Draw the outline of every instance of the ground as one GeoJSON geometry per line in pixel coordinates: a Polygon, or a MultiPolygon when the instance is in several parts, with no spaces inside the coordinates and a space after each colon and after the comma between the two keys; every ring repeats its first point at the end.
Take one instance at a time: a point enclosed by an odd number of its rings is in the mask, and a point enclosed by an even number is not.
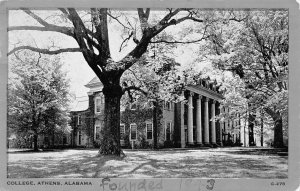
{"type": "Polygon", "coordinates": [[[102,178],[107,177],[142,178],[156,178],[160,177],[169,178],[186,178],[190,177],[207,178],[288,178],[288,156],[280,156],[275,152],[268,150],[263,150],[244,148],[210,148],[212,149],[192,150],[166,150],[152,151],[146,150],[142,151],[130,150],[125,150],[126,157],[122,159],[117,159],[114,157],[97,157],[97,150],[61,150],[45,152],[8,152],[8,178],[89,178],[98,177],[102,178]]]}

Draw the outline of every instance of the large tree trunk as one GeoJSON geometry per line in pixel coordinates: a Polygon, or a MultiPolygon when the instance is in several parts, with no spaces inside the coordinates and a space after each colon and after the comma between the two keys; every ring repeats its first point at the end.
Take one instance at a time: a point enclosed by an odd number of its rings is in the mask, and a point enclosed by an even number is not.
{"type": "Polygon", "coordinates": [[[265,108],[266,112],[271,116],[274,122],[274,148],[282,148],[284,146],[283,141],[283,127],[282,116],[279,111],[274,111],[271,109],[269,108],[265,108]]]}
{"type": "Polygon", "coordinates": [[[254,115],[250,113],[249,114],[248,122],[249,134],[249,146],[255,146],[254,137],[254,129],[255,115],[254,115]]]}
{"type": "Polygon", "coordinates": [[[38,151],[38,135],[35,131],[33,139],[34,145],[33,151],[34,149],[34,151],[38,151]]]}
{"type": "Polygon", "coordinates": [[[158,149],[157,139],[158,135],[157,137],[158,122],[157,119],[158,121],[157,112],[158,107],[158,103],[159,102],[155,101],[153,103],[153,149],[158,149]]]}
{"type": "Polygon", "coordinates": [[[263,134],[264,125],[263,116],[264,118],[263,113],[262,111],[261,120],[261,145],[263,148],[263,141],[264,141],[263,137],[264,133],[263,134]]]}
{"type": "Polygon", "coordinates": [[[103,92],[105,99],[104,121],[104,128],[100,131],[102,131],[102,138],[99,151],[99,154],[104,155],[115,155],[120,156],[122,152],[120,145],[120,99],[122,95],[122,90],[121,86],[117,83],[118,84],[108,85],[104,85],[103,92]]]}
{"type": "Polygon", "coordinates": [[[282,117],[279,113],[278,111],[277,114],[273,117],[274,123],[275,121],[274,128],[274,147],[277,148],[282,148],[284,146],[283,143],[283,134],[282,125],[283,125],[282,121],[282,117]]]}

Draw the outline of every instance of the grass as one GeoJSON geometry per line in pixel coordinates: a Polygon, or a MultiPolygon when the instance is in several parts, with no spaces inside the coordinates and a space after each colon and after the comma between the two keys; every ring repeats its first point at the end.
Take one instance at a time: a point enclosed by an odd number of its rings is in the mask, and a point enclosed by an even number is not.
{"type": "Polygon", "coordinates": [[[8,178],[100,178],[107,177],[130,178],[190,178],[194,177],[203,178],[287,178],[288,170],[288,156],[278,156],[275,151],[254,149],[238,148],[216,148],[218,149],[196,150],[175,150],[153,151],[136,151],[128,150],[124,151],[126,157],[122,158],[111,156],[101,157],[97,156],[97,150],[63,150],[52,152],[22,152],[8,153],[8,178]]]}

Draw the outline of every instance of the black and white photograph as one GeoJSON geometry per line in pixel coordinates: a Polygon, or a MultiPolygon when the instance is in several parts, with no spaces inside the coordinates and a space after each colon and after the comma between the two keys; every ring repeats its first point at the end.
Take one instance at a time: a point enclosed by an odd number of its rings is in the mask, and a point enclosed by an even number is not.
{"type": "Polygon", "coordinates": [[[285,182],[289,177],[290,165],[290,128],[296,128],[290,125],[289,95],[290,69],[290,10],[286,8],[177,8],[133,6],[121,8],[101,7],[79,8],[70,5],[52,8],[22,7],[7,9],[7,74],[6,169],[7,187],[27,185],[44,186],[80,186],[84,189],[98,181],[98,190],[164,190],[163,179],[178,179],[179,190],[222,190],[222,186],[214,184],[220,179],[232,179],[276,180],[270,184],[284,190],[285,182]],[[112,183],[115,179],[141,181],[134,184],[112,183]],[[198,185],[196,179],[204,179],[198,185]]]}

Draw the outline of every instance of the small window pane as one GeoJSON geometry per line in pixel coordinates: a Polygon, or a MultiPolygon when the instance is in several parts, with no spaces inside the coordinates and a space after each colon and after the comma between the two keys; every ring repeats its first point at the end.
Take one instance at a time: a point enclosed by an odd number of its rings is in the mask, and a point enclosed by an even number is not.
{"type": "Polygon", "coordinates": [[[123,141],[124,140],[125,134],[125,126],[126,125],[122,124],[120,126],[120,137],[123,141]]]}
{"type": "Polygon", "coordinates": [[[81,117],[82,116],[78,115],[78,122],[77,120],[78,123],[76,124],[81,125],[82,120],[81,122],[81,117]]]}
{"type": "Polygon", "coordinates": [[[101,129],[100,126],[96,126],[96,140],[100,139],[100,133],[101,129]]]}
{"type": "Polygon", "coordinates": [[[152,139],[153,133],[152,123],[148,123],[150,124],[146,124],[147,135],[147,139],[152,139]]]}
{"type": "Polygon", "coordinates": [[[101,110],[101,100],[102,99],[98,98],[96,100],[96,111],[98,114],[101,110]]]}
{"type": "Polygon", "coordinates": [[[137,138],[137,126],[135,125],[131,125],[131,139],[134,140],[137,138]]]}

